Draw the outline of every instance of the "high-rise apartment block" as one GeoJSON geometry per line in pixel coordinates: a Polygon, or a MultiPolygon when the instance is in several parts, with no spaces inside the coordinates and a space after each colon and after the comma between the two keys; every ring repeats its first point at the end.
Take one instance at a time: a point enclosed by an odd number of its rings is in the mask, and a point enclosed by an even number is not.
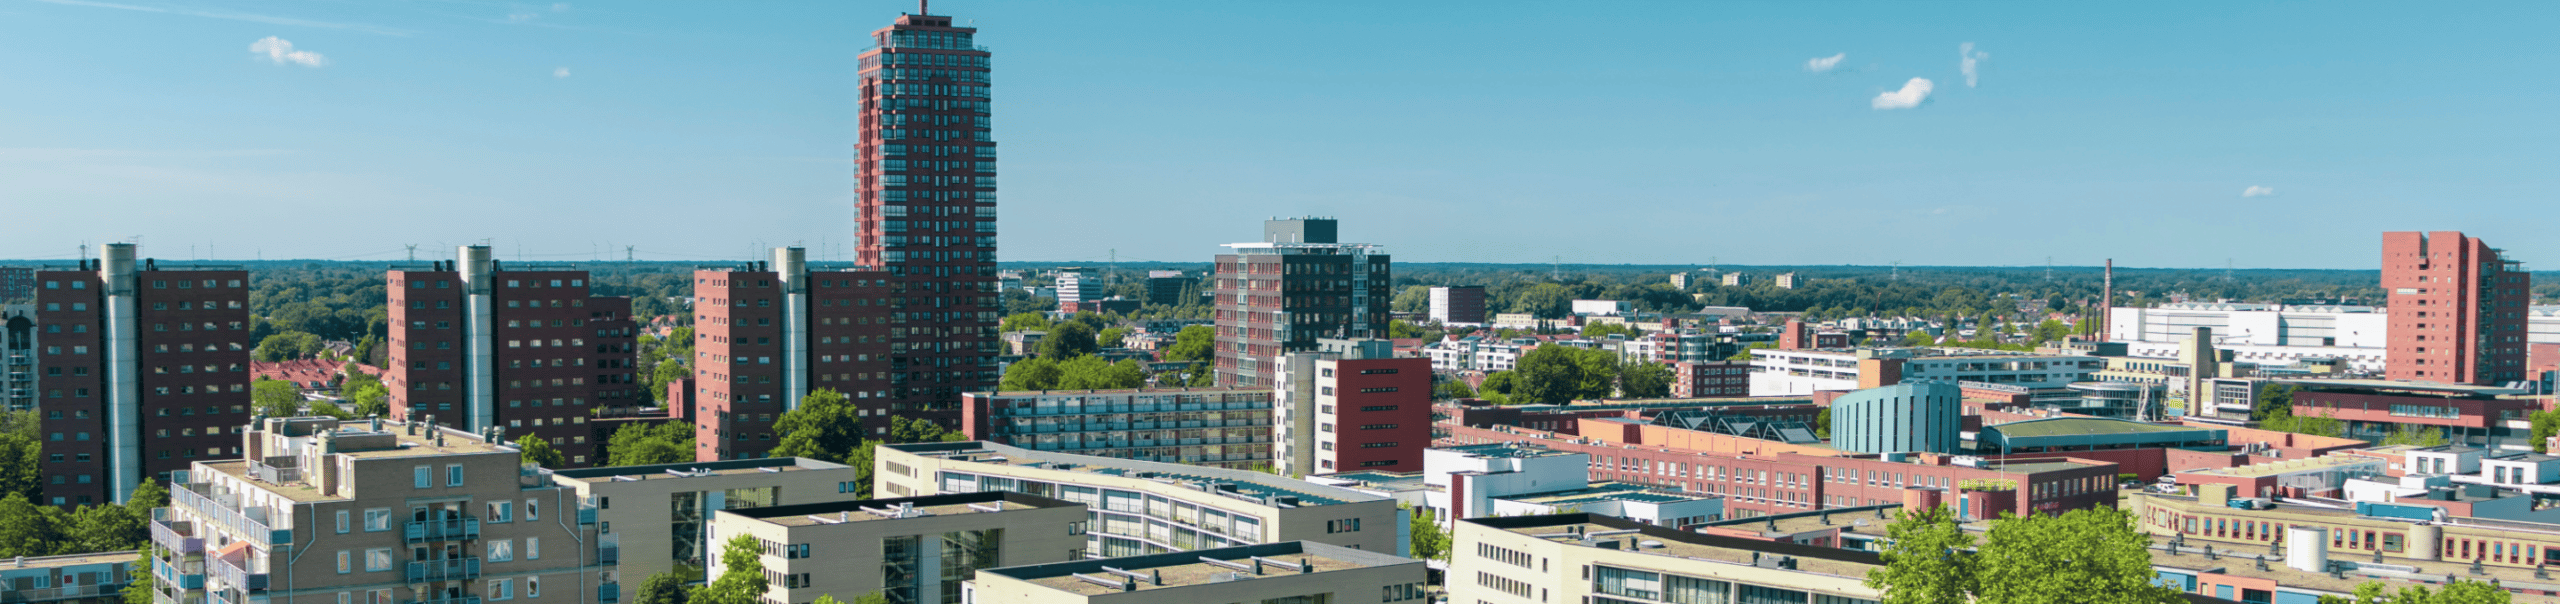
{"type": "Polygon", "coordinates": [[[1409,471],[1422,468],[1424,450],[1432,445],[1430,398],[1433,384],[1431,360],[1423,357],[1396,358],[1391,341],[1375,339],[1351,340],[1321,339],[1320,350],[1289,353],[1281,360],[1275,392],[1274,454],[1277,472],[1289,475],[1314,475],[1358,470],[1409,471]]]}
{"type": "Polygon", "coordinates": [[[1150,270],[1147,284],[1146,304],[1178,306],[1193,300],[1186,300],[1184,295],[1188,292],[1194,280],[1185,276],[1181,270],[1150,270]]]}
{"type": "Polygon", "coordinates": [[[1481,286],[1430,287],[1428,316],[1431,321],[1447,325],[1482,325],[1485,320],[1485,288],[1481,286]]]}
{"type": "Polygon", "coordinates": [[[10,410],[37,410],[42,416],[43,460],[36,469],[44,479],[44,504],[71,505],[122,501],[143,478],[165,479],[195,459],[223,459],[239,455],[237,426],[248,423],[249,350],[248,273],[237,266],[185,266],[138,258],[135,244],[104,244],[100,259],[33,271],[33,296],[0,312],[6,380],[0,383],[10,410]]]}
{"type": "Polygon", "coordinates": [[[505,265],[494,259],[488,246],[463,246],[456,262],[390,269],[386,283],[389,319],[387,365],[383,378],[393,416],[405,419],[437,414],[470,431],[501,426],[511,435],[534,435],[551,441],[571,466],[601,463],[587,423],[595,409],[636,409],[652,400],[634,376],[636,329],[628,297],[593,296],[588,272],[561,265],[505,265]]]}
{"type": "Polygon", "coordinates": [[[159,602],[307,602],[459,604],[511,600],[589,604],[620,602],[620,582],[589,511],[572,490],[536,480],[522,471],[520,451],[473,433],[428,425],[300,417],[264,419],[246,432],[246,459],[196,462],[170,490],[170,507],[155,511],[151,527],[159,602]]]}
{"type": "Polygon", "coordinates": [[[1235,253],[1217,255],[1215,316],[1217,321],[1216,372],[1221,387],[1273,386],[1279,358],[1287,353],[1314,349],[1319,338],[1385,338],[1389,332],[1390,260],[1376,245],[1337,242],[1337,221],[1332,218],[1311,218],[1266,220],[1263,242],[1227,244],[1235,253]]]}
{"type": "Polygon", "coordinates": [[[2450,232],[2388,232],[2384,234],[2381,283],[2387,294],[2389,323],[2385,374],[2389,379],[2484,385],[2524,380],[2530,277],[2520,264],[2479,239],[2450,232]]]}
{"type": "Polygon", "coordinates": [[[892,412],[956,425],[956,407],[895,394],[915,386],[916,352],[931,353],[936,343],[932,338],[903,339],[898,336],[936,328],[899,310],[893,292],[898,283],[889,272],[874,270],[810,270],[802,248],[779,248],[770,263],[754,263],[731,270],[708,269],[695,271],[694,417],[698,461],[760,458],[779,442],[773,423],[815,389],[834,389],[853,401],[873,432],[885,432],[892,412]]]}
{"type": "Polygon", "coordinates": [[[989,389],[995,384],[996,326],[1002,308],[996,280],[995,144],[991,137],[989,95],[990,53],[974,42],[976,28],[954,27],[950,16],[909,14],[871,35],[874,47],[860,54],[860,131],[858,140],[857,263],[888,273],[892,344],[904,345],[890,354],[897,381],[886,389],[895,401],[945,408],[956,407],[962,393],[989,389]]]}
{"type": "Polygon", "coordinates": [[[1094,283],[1091,278],[1080,270],[1069,269],[1056,272],[1054,280],[1060,310],[1066,312],[1075,312],[1077,304],[1091,299],[1095,301],[1104,297],[1099,289],[1091,287],[1094,283]]]}

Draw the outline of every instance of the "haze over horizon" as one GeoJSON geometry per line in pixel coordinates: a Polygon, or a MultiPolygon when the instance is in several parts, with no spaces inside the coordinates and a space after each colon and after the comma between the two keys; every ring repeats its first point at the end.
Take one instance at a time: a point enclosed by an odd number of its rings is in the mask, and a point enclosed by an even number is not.
{"type": "MultiPolygon", "coordinates": [[[[2532,227],[2533,195],[2555,188],[2546,108],[2560,85],[2528,76],[2560,50],[2505,41],[2536,38],[2560,7],[2520,3],[2423,12],[2381,3],[2256,2],[2163,12],[2148,6],[1844,3],[1373,5],[945,0],[932,8],[975,26],[994,55],[995,138],[1002,148],[1001,261],[1205,261],[1273,215],[1337,215],[1345,240],[1381,243],[1398,261],[1682,265],[2038,266],[2249,267],[2374,270],[2384,230],[2462,230],[2529,260],[2560,256],[2560,235],[2532,227]]],[[[174,259],[208,245],[216,256],[379,260],[449,258],[452,246],[488,239],[502,257],[557,261],[617,257],[630,245],[641,260],[753,260],[768,246],[804,244],[822,259],[850,258],[854,54],[912,1],[759,4],[422,2],[401,3],[0,0],[0,106],[0,195],[26,230],[0,246],[0,257],[67,261],[79,244],[143,237],[146,255],[174,259]]]]}

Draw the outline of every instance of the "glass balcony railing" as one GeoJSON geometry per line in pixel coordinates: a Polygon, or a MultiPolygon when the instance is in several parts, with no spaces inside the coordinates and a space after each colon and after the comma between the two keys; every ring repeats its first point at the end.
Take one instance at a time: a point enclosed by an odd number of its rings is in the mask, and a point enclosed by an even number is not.
{"type": "MultiPolygon", "coordinates": [[[[268,589],[269,575],[261,572],[254,573],[228,560],[217,558],[211,564],[214,577],[221,580],[225,584],[234,588],[253,591],[268,589]]],[[[247,555],[258,555],[258,550],[250,549],[247,555]]]]}
{"type": "Polygon", "coordinates": [[[618,564],[618,544],[614,543],[602,543],[598,545],[598,559],[600,563],[609,564],[618,564]]]}
{"type": "Polygon", "coordinates": [[[203,588],[205,582],[204,563],[200,561],[191,561],[174,564],[160,560],[154,560],[153,574],[164,583],[181,589],[194,590],[203,588]]]}
{"type": "Polygon", "coordinates": [[[603,583],[598,586],[597,591],[597,602],[608,604],[619,602],[619,587],[618,583],[603,583]]]}
{"type": "Polygon", "coordinates": [[[467,557],[463,558],[409,563],[407,569],[407,580],[413,583],[431,581],[457,581],[477,578],[481,573],[481,557],[467,557]]]}
{"type": "Polygon", "coordinates": [[[20,589],[0,591],[0,604],[17,604],[110,596],[121,597],[119,592],[124,588],[124,584],[117,584],[67,586],[50,588],[20,589]]]}
{"type": "MultiPolygon", "coordinates": [[[[153,541],[156,545],[180,554],[200,554],[204,548],[204,540],[198,535],[193,523],[188,521],[173,521],[155,518],[150,525],[153,541]]],[[[155,516],[165,517],[167,508],[155,509],[155,516]]]]}
{"type": "Polygon", "coordinates": [[[481,521],[476,518],[466,517],[462,518],[407,522],[404,527],[404,536],[408,542],[414,543],[430,541],[473,540],[478,539],[481,531],[481,521]]]}
{"type": "Polygon", "coordinates": [[[237,503],[237,495],[205,491],[206,486],[200,483],[175,483],[170,491],[171,502],[177,507],[190,508],[208,521],[226,526],[247,535],[268,535],[267,545],[290,545],[293,541],[290,528],[274,528],[268,523],[269,515],[267,508],[255,506],[242,506],[237,503]]]}
{"type": "Polygon", "coordinates": [[[598,508],[591,506],[582,506],[578,510],[577,515],[578,524],[583,525],[588,525],[595,524],[598,508]]]}

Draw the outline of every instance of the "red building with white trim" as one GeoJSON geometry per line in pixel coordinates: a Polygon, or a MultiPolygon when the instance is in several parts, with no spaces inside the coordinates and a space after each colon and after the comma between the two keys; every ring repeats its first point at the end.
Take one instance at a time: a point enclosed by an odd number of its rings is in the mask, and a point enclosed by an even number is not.
{"type": "Polygon", "coordinates": [[[2381,282],[2388,298],[2388,338],[2385,373],[2392,380],[2491,385],[2524,380],[2527,354],[2527,317],[2531,283],[2520,262],[2504,258],[2503,252],[2460,232],[2384,232],[2381,282]]]}

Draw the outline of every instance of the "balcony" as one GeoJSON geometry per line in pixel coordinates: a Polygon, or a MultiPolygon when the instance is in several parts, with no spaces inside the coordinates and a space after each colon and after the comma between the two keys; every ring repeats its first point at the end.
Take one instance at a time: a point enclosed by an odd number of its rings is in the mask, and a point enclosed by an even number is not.
{"type": "MultiPolygon", "coordinates": [[[[223,583],[234,588],[255,591],[268,589],[269,575],[265,573],[251,573],[238,564],[226,559],[217,558],[211,562],[212,575],[223,583]]],[[[258,550],[250,549],[248,555],[257,555],[258,550]]]]}
{"type": "Polygon", "coordinates": [[[481,531],[480,520],[476,518],[466,518],[407,522],[404,527],[404,535],[407,542],[414,543],[433,541],[468,540],[478,539],[481,531]]]}
{"type": "Polygon", "coordinates": [[[618,583],[603,583],[598,586],[596,601],[602,603],[611,604],[619,601],[619,587],[618,583]]]}
{"type": "Polygon", "coordinates": [[[477,578],[481,573],[481,557],[467,557],[465,558],[409,563],[407,567],[407,580],[412,583],[435,581],[459,581],[477,578]]]}
{"type": "Polygon", "coordinates": [[[293,543],[292,530],[271,527],[268,523],[269,513],[267,508],[255,506],[241,506],[236,495],[209,491],[208,486],[203,483],[175,483],[170,491],[172,505],[191,509],[208,521],[225,526],[247,535],[268,535],[267,545],[289,545],[293,543]]]}
{"type": "Polygon", "coordinates": [[[181,589],[195,590],[204,588],[204,563],[200,561],[185,562],[174,565],[168,562],[154,559],[153,574],[165,584],[181,589]]]}
{"type": "Polygon", "coordinates": [[[179,554],[201,554],[204,549],[204,540],[198,535],[192,522],[183,520],[173,521],[165,519],[170,510],[166,508],[154,509],[155,519],[151,522],[150,527],[154,544],[179,554]]]}
{"type": "Polygon", "coordinates": [[[85,585],[0,591],[0,604],[14,604],[103,597],[116,597],[120,599],[124,583],[101,585],[85,585]]]}
{"type": "Polygon", "coordinates": [[[403,601],[403,604],[482,604],[482,598],[475,596],[465,596],[454,598],[426,599],[411,600],[403,601]]]}
{"type": "Polygon", "coordinates": [[[619,548],[618,543],[607,542],[598,544],[598,559],[600,563],[607,564],[618,564],[618,554],[619,548]]]}
{"type": "Polygon", "coordinates": [[[279,456],[260,460],[245,460],[251,479],[277,485],[298,484],[303,480],[297,457],[279,456]]]}
{"type": "Polygon", "coordinates": [[[154,604],[204,604],[204,600],[201,594],[190,593],[184,594],[180,597],[174,597],[161,590],[154,590],[154,604]]]}
{"type": "Polygon", "coordinates": [[[591,506],[582,505],[577,512],[577,522],[581,525],[591,525],[597,523],[597,514],[598,508],[591,506]]]}

